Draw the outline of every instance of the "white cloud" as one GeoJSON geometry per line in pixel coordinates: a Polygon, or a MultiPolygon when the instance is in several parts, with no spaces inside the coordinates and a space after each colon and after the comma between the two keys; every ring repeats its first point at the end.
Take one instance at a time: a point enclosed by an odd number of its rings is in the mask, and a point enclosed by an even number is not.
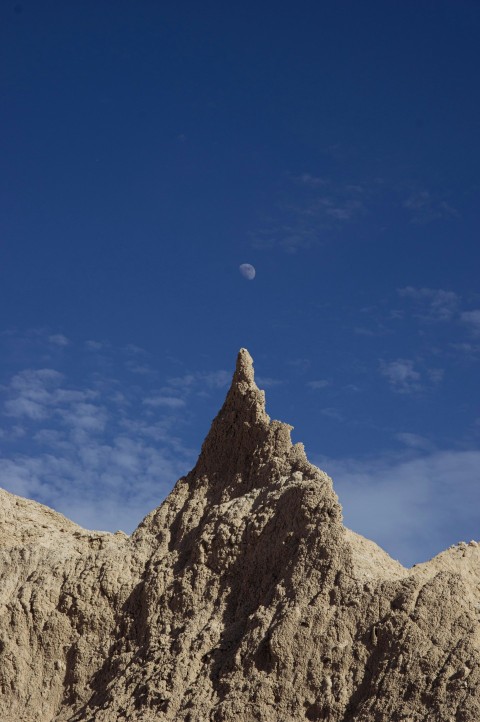
{"type": "Polygon", "coordinates": [[[39,412],[28,407],[29,434],[33,442],[28,455],[12,450],[8,456],[0,457],[0,483],[7,490],[39,501],[55,508],[85,527],[115,530],[119,527],[130,533],[145,515],[159,504],[178,478],[190,468],[195,457],[171,430],[172,418],[165,417],[153,424],[141,415],[143,406],[140,391],[136,386],[137,401],[132,418],[116,411],[117,407],[108,408],[106,396],[101,404],[86,400],[91,396],[90,390],[54,388],[47,386],[64,380],[61,374],[45,373],[29,372],[16,375],[10,386],[24,394],[13,401],[27,403],[30,392],[36,395],[39,412]]]}
{"type": "Polygon", "coordinates": [[[322,379],[318,380],[313,380],[307,383],[308,387],[314,390],[320,390],[325,388],[331,385],[329,381],[325,379],[322,379]]]}
{"type": "Polygon", "coordinates": [[[416,190],[404,201],[403,205],[411,215],[411,222],[418,224],[425,224],[438,219],[446,217],[458,216],[458,212],[448,202],[426,190],[416,190]]]}
{"type": "Polygon", "coordinates": [[[4,410],[7,415],[19,418],[24,417],[32,419],[45,419],[49,414],[48,406],[51,400],[52,390],[59,385],[63,377],[60,373],[53,369],[29,369],[19,373],[12,378],[10,385],[6,390],[8,397],[4,405],[4,410]]]}
{"type": "Polygon", "coordinates": [[[428,453],[408,459],[388,454],[376,458],[339,460],[324,458],[319,460],[319,465],[334,478],[334,485],[344,509],[345,522],[350,528],[375,541],[393,556],[408,565],[422,561],[440,552],[445,545],[480,537],[480,522],[478,510],[480,506],[480,450],[447,450],[428,453]]]}
{"type": "Polygon", "coordinates": [[[98,351],[107,349],[111,346],[106,342],[101,342],[93,340],[87,340],[85,343],[85,347],[90,350],[93,351],[98,351]]]}
{"type": "Polygon", "coordinates": [[[436,368],[432,368],[427,370],[427,372],[428,376],[432,383],[437,384],[441,382],[443,380],[445,373],[444,369],[436,368]]]}
{"type": "Polygon", "coordinates": [[[5,402],[4,408],[6,415],[18,418],[25,417],[38,420],[44,418],[48,415],[45,407],[34,400],[23,397],[17,397],[19,398],[10,399],[5,402]]]}
{"type": "Polygon", "coordinates": [[[428,439],[421,435],[408,432],[400,432],[395,434],[395,438],[406,446],[410,448],[416,449],[431,450],[433,445],[428,439]]]}
{"type": "Polygon", "coordinates": [[[125,365],[128,370],[132,373],[142,375],[151,375],[156,373],[147,365],[135,363],[135,362],[128,361],[125,365]]]}
{"type": "Polygon", "coordinates": [[[288,361],[287,360],[287,364],[295,369],[300,373],[305,373],[311,366],[311,360],[307,358],[296,358],[288,361]]]}
{"type": "Polygon", "coordinates": [[[39,465],[37,460],[31,459],[12,459],[0,457],[0,478],[2,481],[1,486],[12,493],[29,498],[38,498],[41,490],[41,483],[38,477],[38,473],[39,465]]]}
{"type": "Polygon", "coordinates": [[[49,446],[50,447],[57,447],[61,446],[63,442],[64,434],[58,430],[49,428],[43,428],[33,434],[33,439],[36,443],[49,446]]]}
{"type": "Polygon", "coordinates": [[[474,310],[468,311],[461,313],[461,320],[469,327],[471,332],[476,336],[480,335],[480,309],[476,309],[474,310]]]}
{"type": "Polygon", "coordinates": [[[416,315],[423,320],[428,321],[448,321],[452,319],[457,311],[460,300],[459,296],[454,292],[441,289],[419,288],[409,286],[397,290],[400,297],[409,299],[414,302],[417,311],[416,315]]]}
{"type": "Polygon", "coordinates": [[[13,376],[9,385],[3,389],[7,397],[4,406],[4,414],[18,418],[24,417],[37,421],[45,419],[56,413],[67,414],[67,410],[59,408],[74,404],[78,404],[76,408],[70,408],[73,413],[86,412],[81,404],[95,397],[97,393],[90,389],[80,390],[64,388],[59,386],[64,380],[64,376],[54,369],[27,369],[13,376]]]}
{"type": "Polygon", "coordinates": [[[0,428],[0,438],[6,441],[14,441],[22,438],[26,436],[26,431],[24,427],[17,424],[12,426],[10,425],[5,429],[0,428]]]}
{"type": "Polygon", "coordinates": [[[29,369],[21,372],[13,377],[12,382],[12,388],[21,390],[26,389],[34,393],[36,388],[41,388],[41,395],[45,393],[43,386],[50,385],[58,385],[63,378],[63,375],[55,369],[44,368],[42,369],[29,369]]]}
{"type": "Polygon", "coordinates": [[[62,334],[53,334],[48,337],[48,340],[52,343],[61,347],[69,346],[70,342],[68,338],[62,334]]]}
{"type": "Polygon", "coordinates": [[[410,393],[420,389],[420,373],[414,369],[413,361],[406,359],[398,359],[391,362],[380,361],[380,373],[387,378],[393,389],[399,393],[410,393]]]}
{"type": "Polygon", "coordinates": [[[327,232],[337,232],[367,213],[364,188],[358,184],[339,184],[329,179],[324,179],[309,173],[304,173],[297,176],[287,175],[289,185],[283,189],[284,198],[279,200],[273,213],[264,220],[263,226],[251,234],[252,244],[255,248],[264,250],[279,247],[288,253],[294,253],[303,248],[309,248],[323,241],[327,232]]]}
{"type": "Polygon", "coordinates": [[[204,372],[188,373],[182,376],[169,378],[166,386],[164,390],[165,394],[174,396],[178,394],[183,394],[184,396],[193,391],[204,394],[207,390],[211,390],[223,388],[230,384],[231,380],[231,372],[224,370],[217,370],[210,372],[204,372]]]}
{"type": "Polygon", "coordinates": [[[360,326],[358,326],[354,328],[354,333],[358,335],[370,337],[374,337],[374,336],[378,335],[378,332],[373,331],[373,330],[366,327],[360,326]]]}
{"type": "Polygon", "coordinates": [[[134,344],[127,344],[124,348],[123,350],[130,354],[134,355],[143,356],[149,356],[148,352],[144,349],[134,344]]]}
{"type": "Polygon", "coordinates": [[[320,177],[313,175],[309,173],[303,173],[298,176],[292,176],[292,180],[298,183],[315,188],[323,186],[328,185],[328,181],[320,177]]]}
{"type": "Polygon", "coordinates": [[[195,375],[190,373],[180,377],[173,377],[168,379],[168,386],[182,389],[186,389],[191,387],[195,383],[196,379],[195,375]]]}
{"type": "Polygon", "coordinates": [[[223,388],[230,384],[231,380],[231,373],[225,370],[219,370],[214,372],[204,373],[200,373],[196,375],[200,383],[204,382],[208,387],[213,388],[223,388]]]}
{"type": "Polygon", "coordinates": [[[281,380],[270,377],[256,376],[256,383],[259,388],[272,388],[283,384],[281,380]]]}
{"type": "Polygon", "coordinates": [[[329,418],[338,422],[342,422],[344,420],[344,416],[342,414],[338,409],[330,407],[328,407],[320,410],[321,414],[329,418]]]}
{"type": "MultiPolygon", "coordinates": [[[[34,499],[53,507],[87,528],[106,528],[114,531],[119,527],[130,533],[143,517],[160,503],[178,478],[192,467],[198,452],[187,447],[175,428],[188,422],[188,414],[177,412],[186,405],[186,397],[212,393],[229,383],[231,374],[223,370],[205,371],[168,379],[166,388],[151,392],[141,375],[134,385],[116,378],[115,373],[125,376],[125,360],[111,349],[107,343],[91,342],[84,347],[86,375],[80,369],[82,358],[75,354],[75,383],[54,368],[26,369],[15,374],[6,385],[0,387],[3,417],[20,418],[22,423],[0,425],[3,455],[0,459],[0,484],[9,491],[34,499]],[[28,454],[25,453],[25,443],[22,436],[29,439],[28,454]]],[[[143,355],[140,349],[130,347],[122,350],[136,359],[143,355]]],[[[40,353],[47,336],[38,334],[40,353]]],[[[68,354],[61,363],[68,363],[68,354]]]]}
{"type": "Polygon", "coordinates": [[[178,478],[187,471],[191,463],[184,455],[174,454],[166,448],[153,447],[140,439],[116,435],[110,443],[90,438],[87,434],[81,443],[77,443],[66,436],[62,438],[43,435],[42,441],[52,450],[33,456],[17,455],[8,459],[0,458],[0,476],[2,486],[13,493],[35,499],[55,508],[86,528],[98,528],[114,531],[120,527],[129,534],[136,527],[143,517],[160,503],[178,478]]]}
{"type": "Polygon", "coordinates": [[[78,430],[82,430],[90,432],[98,432],[103,431],[107,422],[108,416],[106,409],[99,405],[81,402],[72,404],[68,409],[57,409],[57,412],[68,425],[78,430]]]}
{"type": "Polygon", "coordinates": [[[160,407],[162,406],[174,409],[184,407],[186,402],[183,399],[171,396],[164,396],[159,395],[155,396],[144,398],[142,403],[147,406],[156,407],[160,407]]]}
{"type": "Polygon", "coordinates": [[[319,204],[323,206],[325,210],[325,214],[337,220],[344,221],[348,221],[358,214],[366,212],[364,205],[361,201],[355,200],[347,200],[340,204],[328,198],[323,198],[319,200],[319,204]]]}

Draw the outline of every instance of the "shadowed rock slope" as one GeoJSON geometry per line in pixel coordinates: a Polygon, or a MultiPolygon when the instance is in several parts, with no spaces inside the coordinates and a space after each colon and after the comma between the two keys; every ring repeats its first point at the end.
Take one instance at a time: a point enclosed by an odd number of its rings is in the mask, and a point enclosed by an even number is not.
{"type": "Polygon", "coordinates": [[[479,618],[480,610],[480,550],[475,543],[458,545],[426,563],[407,570],[373,543],[345,529],[330,478],[308,462],[301,444],[291,445],[289,425],[268,419],[263,394],[255,385],[249,352],[241,349],[231,387],[205,441],[195,469],[179,481],[163,504],[144,519],[132,536],[86,531],[44,506],[0,491],[0,719],[4,722],[155,720],[194,722],[300,722],[306,720],[383,722],[408,721],[478,722],[480,718],[479,618]]]}

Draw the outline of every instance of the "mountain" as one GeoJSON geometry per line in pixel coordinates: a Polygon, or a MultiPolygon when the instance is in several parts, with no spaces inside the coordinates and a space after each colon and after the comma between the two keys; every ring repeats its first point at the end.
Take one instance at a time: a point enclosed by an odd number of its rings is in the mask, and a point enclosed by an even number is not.
{"type": "Polygon", "coordinates": [[[0,491],[0,719],[4,722],[114,722],[118,720],[200,722],[298,722],[308,720],[335,722],[478,722],[480,718],[480,549],[474,541],[451,548],[428,562],[407,570],[373,543],[343,527],[341,508],[328,476],[308,462],[302,445],[290,442],[290,426],[267,417],[263,392],[255,386],[251,356],[242,348],[228,395],[206,438],[194,469],[178,481],[167,499],[144,519],[132,536],[86,531],[43,505],[0,491]]]}

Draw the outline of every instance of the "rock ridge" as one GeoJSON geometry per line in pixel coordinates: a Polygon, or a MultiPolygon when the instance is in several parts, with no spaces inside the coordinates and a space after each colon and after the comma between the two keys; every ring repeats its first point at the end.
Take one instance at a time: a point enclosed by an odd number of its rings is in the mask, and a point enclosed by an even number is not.
{"type": "Polygon", "coordinates": [[[252,360],[247,350],[241,348],[228,394],[203,444],[193,471],[179,480],[166,500],[146,517],[131,536],[86,531],[46,507],[0,490],[0,719],[6,722],[131,721],[292,722],[317,719],[332,722],[442,721],[477,722],[480,718],[480,549],[475,542],[448,550],[429,562],[407,570],[373,543],[344,528],[340,505],[329,477],[307,461],[302,444],[291,444],[289,425],[268,418],[264,394],[255,384],[252,360]]]}

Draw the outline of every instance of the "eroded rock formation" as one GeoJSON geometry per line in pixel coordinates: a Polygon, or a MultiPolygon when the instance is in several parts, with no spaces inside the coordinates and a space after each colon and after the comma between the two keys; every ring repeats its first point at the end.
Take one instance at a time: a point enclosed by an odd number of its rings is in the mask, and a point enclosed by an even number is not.
{"type": "Polygon", "coordinates": [[[268,419],[263,394],[255,385],[249,353],[241,349],[231,387],[205,441],[195,469],[179,480],[165,502],[145,518],[132,536],[87,531],[40,504],[0,491],[0,719],[4,722],[155,720],[194,722],[300,722],[308,719],[335,722],[439,721],[476,722],[480,719],[480,547],[462,544],[415,568],[405,569],[373,543],[345,529],[330,477],[309,463],[300,444],[291,445],[289,425],[268,419]]]}

